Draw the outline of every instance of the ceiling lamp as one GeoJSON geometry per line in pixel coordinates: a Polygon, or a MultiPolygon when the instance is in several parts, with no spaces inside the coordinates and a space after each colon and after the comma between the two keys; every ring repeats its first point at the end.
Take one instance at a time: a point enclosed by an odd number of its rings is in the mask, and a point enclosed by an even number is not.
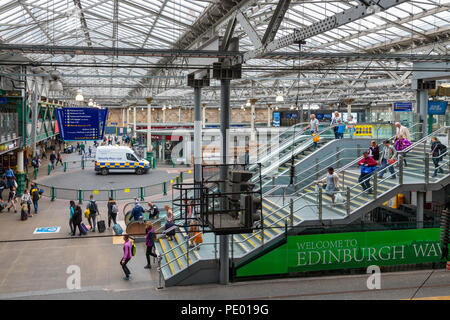
{"type": "Polygon", "coordinates": [[[63,90],[63,86],[61,82],[62,81],[56,80],[51,80],[50,83],[49,91],[61,91],[63,90]]]}
{"type": "Polygon", "coordinates": [[[246,104],[247,107],[250,107],[251,105],[251,103],[249,99],[246,104]]]}
{"type": "Polygon", "coordinates": [[[82,102],[83,100],[84,102],[84,97],[83,97],[81,89],[80,88],[77,92],[76,97],[75,95],[75,100],[78,101],[82,102]]]}
{"type": "Polygon", "coordinates": [[[93,107],[93,99],[89,99],[88,105],[89,107],[93,107]]]}
{"type": "Polygon", "coordinates": [[[275,110],[278,110],[280,108],[277,106],[276,105],[275,110]]]}
{"type": "Polygon", "coordinates": [[[284,99],[281,93],[279,94],[277,94],[276,98],[276,102],[284,102],[284,99]]]}

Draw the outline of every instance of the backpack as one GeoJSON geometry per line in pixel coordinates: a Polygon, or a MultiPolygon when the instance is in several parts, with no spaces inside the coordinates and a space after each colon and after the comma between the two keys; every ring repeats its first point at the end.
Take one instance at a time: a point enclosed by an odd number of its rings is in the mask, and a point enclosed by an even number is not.
{"type": "Polygon", "coordinates": [[[118,212],[118,207],[116,203],[114,203],[111,208],[111,212],[115,214],[119,213],[118,212]]]}
{"type": "Polygon", "coordinates": [[[35,188],[31,190],[32,199],[34,202],[38,201],[40,197],[39,190],[35,188]]]}
{"type": "Polygon", "coordinates": [[[136,247],[134,243],[135,242],[131,242],[131,252],[132,256],[135,256],[136,252],[136,247]]]}
{"type": "Polygon", "coordinates": [[[37,163],[35,159],[33,159],[32,162],[32,166],[35,167],[37,166],[37,163]]]}
{"type": "Polygon", "coordinates": [[[90,212],[94,214],[97,213],[96,206],[94,202],[90,201],[89,206],[89,208],[90,212]]]}

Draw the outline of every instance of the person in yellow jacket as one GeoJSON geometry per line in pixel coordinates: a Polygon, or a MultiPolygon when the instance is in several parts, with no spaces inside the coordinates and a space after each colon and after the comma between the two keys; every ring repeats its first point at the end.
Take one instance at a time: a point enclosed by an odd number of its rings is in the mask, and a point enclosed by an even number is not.
{"type": "Polygon", "coordinates": [[[202,234],[198,226],[194,220],[191,221],[191,227],[190,225],[189,230],[190,246],[191,248],[195,246],[198,251],[200,248],[200,244],[203,243],[202,234]]]}
{"type": "Polygon", "coordinates": [[[33,203],[35,214],[39,213],[38,212],[38,202],[40,198],[40,193],[38,188],[36,184],[33,184],[30,193],[31,199],[33,203]]]}

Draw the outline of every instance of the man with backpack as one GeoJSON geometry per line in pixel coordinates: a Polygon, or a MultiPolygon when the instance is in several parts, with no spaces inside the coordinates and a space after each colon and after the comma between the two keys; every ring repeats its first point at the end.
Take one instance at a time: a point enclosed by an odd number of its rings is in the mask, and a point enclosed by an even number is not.
{"type": "Polygon", "coordinates": [[[31,164],[32,165],[34,169],[39,169],[41,162],[38,156],[37,155],[32,159],[31,164]]]}
{"type": "Polygon", "coordinates": [[[30,192],[31,198],[33,203],[35,215],[36,214],[38,213],[38,202],[40,198],[40,195],[38,187],[37,188],[36,184],[33,184],[33,185],[30,192]]]}
{"type": "Polygon", "coordinates": [[[93,195],[90,195],[90,199],[87,205],[86,209],[89,209],[89,216],[88,221],[92,232],[95,232],[96,221],[96,217],[99,212],[98,209],[98,207],[95,200],[94,199],[93,195]]]}
{"type": "Polygon", "coordinates": [[[118,210],[118,206],[115,200],[114,201],[112,197],[109,197],[109,200],[107,205],[108,211],[108,228],[112,227],[111,226],[111,221],[113,221],[113,227],[116,223],[117,225],[116,217],[117,219],[118,210]]]}
{"type": "Polygon", "coordinates": [[[143,218],[143,214],[145,211],[142,206],[138,203],[137,202],[132,210],[130,220],[137,221],[141,220],[143,218]]]}

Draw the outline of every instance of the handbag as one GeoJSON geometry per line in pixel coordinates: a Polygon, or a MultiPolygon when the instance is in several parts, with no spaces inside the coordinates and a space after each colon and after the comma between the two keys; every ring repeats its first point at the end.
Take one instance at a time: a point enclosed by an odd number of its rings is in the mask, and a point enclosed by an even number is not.
{"type": "Polygon", "coordinates": [[[84,213],[84,214],[87,220],[88,219],[89,219],[90,214],[90,210],[91,209],[87,208],[84,213]]]}
{"type": "Polygon", "coordinates": [[[395,163],[397,161],[395,159],[391,159],[390,156],[390,150],[389,148],[389,153],[387,162],[388,162],[389,165],[391,165],[395,163]]]}
{"type": "Polygon", "coordinates": [[[343,203],[344,201],[344,199],[341,193],[337,193],[335,197],[336,203],[343,203]]]}
{"type": "Polygon", "coordinates": [[[316,134],[313,134],[313,142],[319,142],[320,140],[320,136],[316,134]]]}

